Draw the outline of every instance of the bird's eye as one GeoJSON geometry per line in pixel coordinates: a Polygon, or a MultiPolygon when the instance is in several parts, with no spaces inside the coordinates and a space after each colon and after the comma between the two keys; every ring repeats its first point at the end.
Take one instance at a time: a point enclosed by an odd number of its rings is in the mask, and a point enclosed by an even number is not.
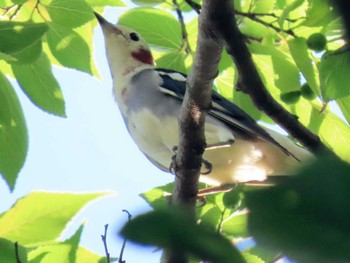
{"type": "Polygon", "coordinates": [[[131,32],[133,33],[130,33],[130,39],[134,41],[139,41],[139,37],[135,32],[131,32]]]}

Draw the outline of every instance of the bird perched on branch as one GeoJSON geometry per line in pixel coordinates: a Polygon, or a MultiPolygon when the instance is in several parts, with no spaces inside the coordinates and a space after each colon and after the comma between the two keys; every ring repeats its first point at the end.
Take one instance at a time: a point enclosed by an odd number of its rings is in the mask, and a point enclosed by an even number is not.
{"type": "MultiPolygon", "coordinates": [[[[137,32],[123,26],[111,24],[100,15],[95,13],[97,19],[103,31],[105,41],[107,58],[113,80],[113,92],[129,133],[139,148],[152,163],[162,170],[169,171],[174,153],[174,149],[178,144],[178,118],[186,87],[186,75],[175,71],[156,68],[149,46],[137,32]]],[[[293,143],[290,139],[271,130],[258,125],[255,120],[234,104],[213,91],[212,96],[212,106],[206,118],[205,129],[206,142],[208,146],[203,155],[203,173],[200,180],[211,185],[220,185],[231,184],[235,182],[260,181],[264,180],[271,175],[284,175],[293,167],[310,155],[307,151],[293,143]]]]}

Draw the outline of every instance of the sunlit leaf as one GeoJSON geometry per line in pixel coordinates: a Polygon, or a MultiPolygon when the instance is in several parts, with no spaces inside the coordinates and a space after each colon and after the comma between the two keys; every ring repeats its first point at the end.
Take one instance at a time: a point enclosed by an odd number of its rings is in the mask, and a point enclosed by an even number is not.
{"type": "Polygon", "coordinates": [[[350,163],[349,147],[348,143],[350,139],[350,129],[348,125],[337,116],[328,109],[324,110],[321,114],[322,105],[319,103],[314,101],[311,103],[305,99],[301,98],[298,103],[294,105],[294,111],[291,111],[298,116],[300,121],[309,129],[313,132],[321,137],[322,141],[344,160],[350,163]]]}
{"type": "Polygon", "coordinates": [[[173,50],[178,51],[181,46],[181,31],[179,22],[175,18],[174,16],[165,11],[157,9],[145,8],[136,8],[128,11],[123,14],[119,19],[118,23],[127,27],[132,28],[141,34],[144,39],[150,44],[159,48],[162,48],[166,50],[173,50]]]}
{"type": "Polygon", "coordinates": [[[297,90],[300,88],[299,71],[289,54],[273,47],[256,43],[253,43],[248,46],[253,55],[259,69],[259,73],[263,75],[263,79],[268,83],[273,80],[276,87],[282,92],[287,92],[297,90]]]}
{"type": "Polygon", "coordinates": [[[13,241],[18,241],[20,244],[27,245],[39,242],[47,242],[57,239],[68,223],[79,210],[89,202],[99,197],[106,195],[108,193],[91,193],[85,194],[63,193],[33,192],[28,195],[18,200],[14,206],[0,216],[0,236],[13,241]]]}
{"type": "Polygon", "coordinates": [[[94,18],[93,11],[89,5],[83,0],[73,0],[75,1],[67,0],[42,0],[39,2],[45,6],[52,22],[69,28],[74,28],[82,25],[86,23],[94,18]]]}
{"type": "Polygon", "coordinates": [[[31,100],[32,102],[45,111],[60,116],[65,116],[65,111],[63,95],[61,91],[58,83],[51,71],[51,65],[45,54],[42,54],[40,58],[32,64],[26,65],[13,65],[12,69],[17,80],[19,84],[22,89],[31,100]]]}
{"type": "Polygon", "coordinates": [[[63,242],[51,245],[41,246],[34,250],[29,253],[29,258],[31,263],[43,263],[60,262],[65,263],[76,262],[76,256],[82,231],[83,231],[83,224],[71,238],[63,242]]]}
{"type": "Polygon", "coordinates": [[[103,7],[108,6],[120,7],[124,7],[127,5],[121,0],[86,0],[87,3],[91,6],[99,6],[103,7]]]}
{"type": "Polygon", "coordinates": [[[51,52],[60,63],[62,65],[66,67],[75,69],[92,74],[91,63],[91,50],[89,50],[89,47],[85,40],[77,33],[73,29],[63,27],[56,24],[51,24],[50,29],[47,34],[47,39],[49,47],[51,52]]]}
{"type": "Polygon", "coordinates": [[[21,106],[17,96],[7,78],[0,72],[0,150],[0,172],[11,190],[14,190],[15,182],[19,172],[23,165],[25,160],[28,148],[28,137],[26,124],[21,106]]]}
{"type": "Polygon", "coordinates": [[[348,123],[349,125],[350,123],[350,97],[346,97],[336,100],[336,101],[344,116],[348,123]]]}
{"type": "Polygon", "coordinates": [[[184,52],[171,52],[167,53],[155,61],[158,68],[163,68],[170,69],[184,73],[186,73],[185,61],[186,55],[184,52]]]}
{"type": "Polygon", "coordinates": [[[295,38],[289,41],[288,42],[289,48],[292,56],[301,73],[302,73],[307,82],[313,91],[317,94],[318,94],[319,90],[319,85],[318,72],[314,64],[306,44],[306,40],[303,38],[295,38]]]}
{"type": "Polygon", "coordinates": [[[304,0],[294,0],[293,2],[288,5],[284,7],[282,14],[279,17],[278,22],[280,27],[283,28],[283,25],[285,21],[289,16],[290,13],[294,10],[301,6],[304,2],[304,0]]]}

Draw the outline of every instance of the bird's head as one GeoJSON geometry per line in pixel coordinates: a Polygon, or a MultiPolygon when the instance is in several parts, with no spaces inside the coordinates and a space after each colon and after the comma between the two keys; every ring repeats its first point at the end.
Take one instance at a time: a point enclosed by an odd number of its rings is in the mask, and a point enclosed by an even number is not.
{"type": "Polygon", "coordinates": [[[149,68],[154,67],[154,61],[149,47],[145,40],[136,32],[133,30],[120,25],[113,25],[96,12],[95,15],[102,29],[104,35],[106,48],[106,53],[112,76],[114,78],[118,76],[125,76],[140,69],[149,68]]]}

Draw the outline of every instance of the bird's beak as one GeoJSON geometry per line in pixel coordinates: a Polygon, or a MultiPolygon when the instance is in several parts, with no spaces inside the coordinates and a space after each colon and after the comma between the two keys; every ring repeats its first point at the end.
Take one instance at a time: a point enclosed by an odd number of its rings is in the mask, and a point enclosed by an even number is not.
{"type": "Polygon", "coordinates": [[[94,14],[100,25],[105,35],[107,33],[112,33],[120,35],[123,35],[121,30],[116,26],[109,22],[102,16],[99,14],[95,12],[94,13],[94,14]]]}
{"type": "Polygon", "coordinates": [[[94,14],[98,21],[101,26],[104,24],[109,24],[109,22],[103,17],[99,14],[95,12],[94,13],[94,14]]]}

